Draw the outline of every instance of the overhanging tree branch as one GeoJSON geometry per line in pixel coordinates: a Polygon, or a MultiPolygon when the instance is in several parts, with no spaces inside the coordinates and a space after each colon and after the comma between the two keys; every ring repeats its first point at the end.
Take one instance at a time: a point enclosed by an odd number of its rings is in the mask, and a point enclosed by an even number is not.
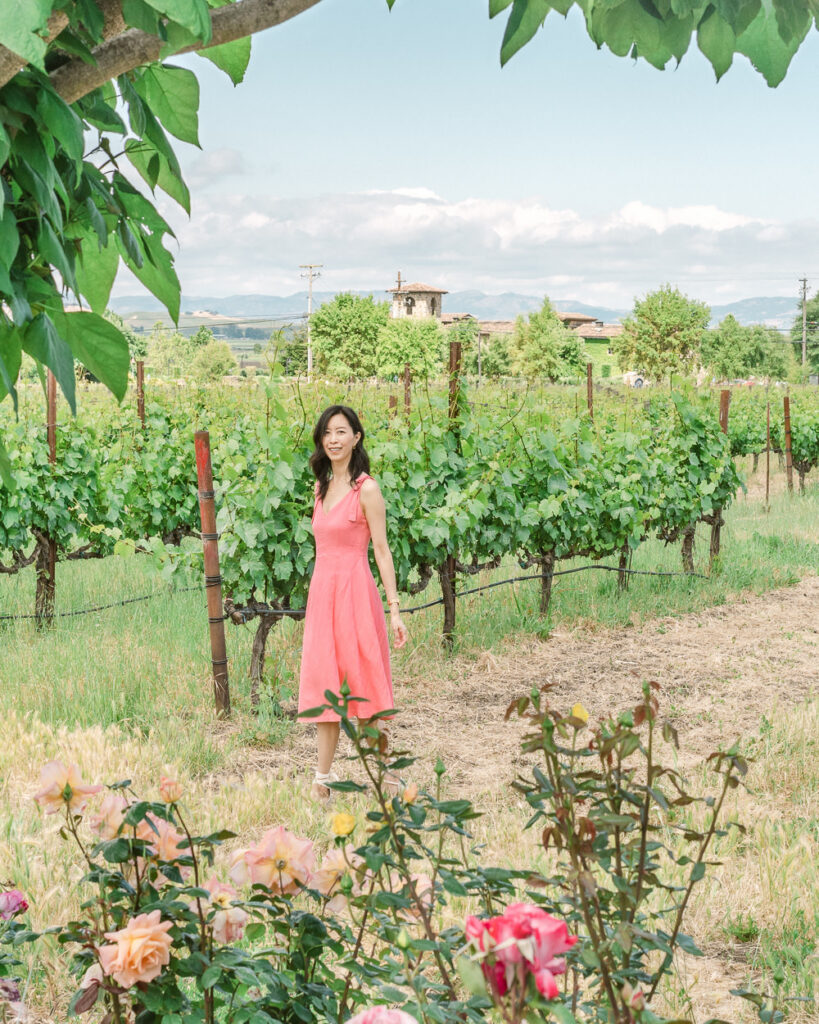
{"type": "MultiPolygon", "coordinates": [[[[6,47],[0,44],[0,88],[9,81],[26,65],[27,61],[6,47]]],[[[48,19],[45,40],[49,44],[65,29],[69,22],[68,15],[63,12],[56,12],[48,19]]]]}
{"type": "MultiPolygon", "coordinates": [[[[52,72],[51,81],[59,95],[68,103],[72,103],[114,78],[141,65],[159,60],[162,41],[155,36],[137,29],[130,29],[97,47],[93,52],[97,65],[90,65],[76,59],[52,72]]],[[[205,47],[228,43],[285,22],[317,4],[321,0],[237,0],[236,3],[213,10],[211,14],[213,37],[206,45],[200,41],[180,49],[178,53],[194,52],[205,47]]]]}

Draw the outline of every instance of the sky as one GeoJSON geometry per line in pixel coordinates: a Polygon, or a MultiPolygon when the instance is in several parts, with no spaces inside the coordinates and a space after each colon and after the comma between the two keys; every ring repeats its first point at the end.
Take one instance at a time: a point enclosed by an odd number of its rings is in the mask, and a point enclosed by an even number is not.
{"type": "MultiPolygon", "coordinates": [[[[398,0],[390,13],[385,0],[324,0],[299,17],[254,37],[249,71],[238,87],[208,62],[190,55],[173,61],[194,68],[201,83],[200,150],[180,142],[177,147],[192,196],[191,218],[164,197],[158,205],[177,233],[176,263],[184,295],[287,294],[304,289],[299,263],[323,264],[321,290],[389,289],[397,274],[453,291],[514,292],[626,308],[639,296],[667,281],[700,300],[720,304],[751,296],[798,294],[798,278],[807,274],[811,292],[819,288],[819,192],[816,187],[819,135],[811,129],[819,86],[819,32],[808,35],[781,86],[772,90],[741,55],[720,82],[694,44],[679,66],[662,71],[594,47],[576,10],[566,20],[552,12],[538,35],[501,70],[499,56],[506,15],[489,20],[486,0],[398,0]]],[[[117,280],[115,295],[134,294],[141,290],[126,271],[117,280]]]]}

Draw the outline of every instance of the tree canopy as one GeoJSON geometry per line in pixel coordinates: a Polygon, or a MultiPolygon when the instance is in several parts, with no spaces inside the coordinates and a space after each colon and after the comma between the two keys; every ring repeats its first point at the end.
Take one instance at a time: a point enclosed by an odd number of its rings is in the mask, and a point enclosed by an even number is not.
{"type": "MultiPolygon", "coordinates": [[[[190,199],[170,137],[198,145],[199,86],[195,73],[168,61],[176,54],[195,52],[214,63],[237,85],[246,73],[253,33],[281,24],[318,4],[321,0],[29,0],[7,5],[0,23],[0,401],[9,395],[16,402],[15,384],[23,352],[53,371],[72,409],[75,405],[74,363],[77,359],[121,399],[128,385],[128,339],[103,313],[121,261],[177,320],[181,290],[166,242],[174,233],[138,184],[162,190],[189,212],[190,199]],[[64,300],[83,308],[66,310],[64,300]]],[[[658,67],[681,59],[694,37],[720,77],[730,66],[734,53],[745,53],[772,86],[779,82],[816,16],[816,0],[577,0],[592,40],[619,55],[641,57],[658,67]]],[[[503,64],[535,36],[551,10],[566,15],[573,0],[489,0],[491,18],[508,11],[500,58],[503,64]]],[[[11,483],[9,463],[0,439],[0,477],[11,483]]]]}
{"type": "Polygon", "coordinates": [[[587,359],[581,338],[561,321],[552,307],[549,299],[545,296],[541,309],[530,314],[526,320],[522,315],[517,318],[510,348],[512,372],[528,378],[544,378],[554,381],[567,377],[577,376],[585,370],[587,359]]]}
{"type": "Polygon", "coordinates": [[[612,340],[612,347],[622,370],[637,370],[658,381],[673,375],[690,372],[699,359],[703,333],[710,319],[710,308],[705,304],[689,298],[666,283],[659,289],[636,301],[632,315],[624,320],[622,334],[612,340]]]}
{"type": "Polygon", "coordinates": [[[388,321],[389,307],[386,301],[376,302],[372,295],[362,297],[349,293],[340,293],[330,301],[324,303],[311,317],[311,335],[319,364],[335,377],[343,379],[370,377],[376,375],[378,366],[377,347],[379,332],[388,321]]]}
{"type": "Polygon", "coordinates": [[[788,376],[787,346],[776,329],[758,325],[741,325],[734,316],[729,314],[721,321],[717,330],[704,332],[699,361],[719,379],[741,378],[751,376],[779,380],[788,376]]]}

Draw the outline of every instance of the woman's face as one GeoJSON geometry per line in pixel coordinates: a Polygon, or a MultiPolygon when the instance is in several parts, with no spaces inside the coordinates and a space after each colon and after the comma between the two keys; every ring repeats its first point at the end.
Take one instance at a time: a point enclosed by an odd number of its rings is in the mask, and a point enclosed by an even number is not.
{"type": "Polygon", "coordinates": [[[342,413],[338,413],[328,421],[323,438],[323,448],[333,467],[345,465],[350,459],[353,449],[361,437],[361,433],[354,433],[349,421],[342,413]]]}

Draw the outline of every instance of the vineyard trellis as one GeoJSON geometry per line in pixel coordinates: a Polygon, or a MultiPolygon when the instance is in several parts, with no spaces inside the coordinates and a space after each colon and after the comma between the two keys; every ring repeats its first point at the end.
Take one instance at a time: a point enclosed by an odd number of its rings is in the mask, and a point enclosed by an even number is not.
{"type": "MultiPolygon", "coordinates": [[[[470,403],[456,359],[446,392],[415,386],[415,401],[407,405],[407,380],[402,411],[392,391],[351,395],[362,406],[368,445],[390,511],[389,536],[401,590],[419,595],[434,578],[441,584],[445,635],[454,635],[457,600],[470,590],[457,588],[457,579],[513,558],[524,568],[537,566],[542,610],[546,614],[561,560],[615,558],[620,586],[630,577],[630,555],[649,537],[682,545],[684,572],[693,572],[692,531],[700,521],[716,527],[742,484],[732,456],[756,454],[765,449],[765,395],[735,393],[729,422],[717,415],[709,395],[655,393],[650,397],[599,393],[594,413],[576,408],[571,388],[540,394],[499,392],[493,405],[470,403]]],[[[308,426],[318,407],[338,397],[338,385],[300,389],[272,373],[257,390],[203,389],[170,397],[154,390],[145,402],[145,428],[133,409],[89,398],[79,418],[57,423],[57,460],[51,464],[37,403],[21,402],[20,419],[2,424],[18,489],[0,493],[0,573],[16,573],[33,563],[41,534],[53,538],[60,560],[145,552],[160,561],[167,577],[202,569],[202,549],[196,528],[197,488],[191,440],[193,425],[211,430],[224,596],[223,616],[244,623],[257,620],[251,669],[257,694],[268,635],[278,621],[302,615],[313,559],[308,426]]],[[[819,462],[819,404],[810,392],[801,392],[790,408],[791,446],[802,489],[808,472],[819,462]]],[[[786,448],[785,424],[771,417],[771,449],[786,448]]]]}

